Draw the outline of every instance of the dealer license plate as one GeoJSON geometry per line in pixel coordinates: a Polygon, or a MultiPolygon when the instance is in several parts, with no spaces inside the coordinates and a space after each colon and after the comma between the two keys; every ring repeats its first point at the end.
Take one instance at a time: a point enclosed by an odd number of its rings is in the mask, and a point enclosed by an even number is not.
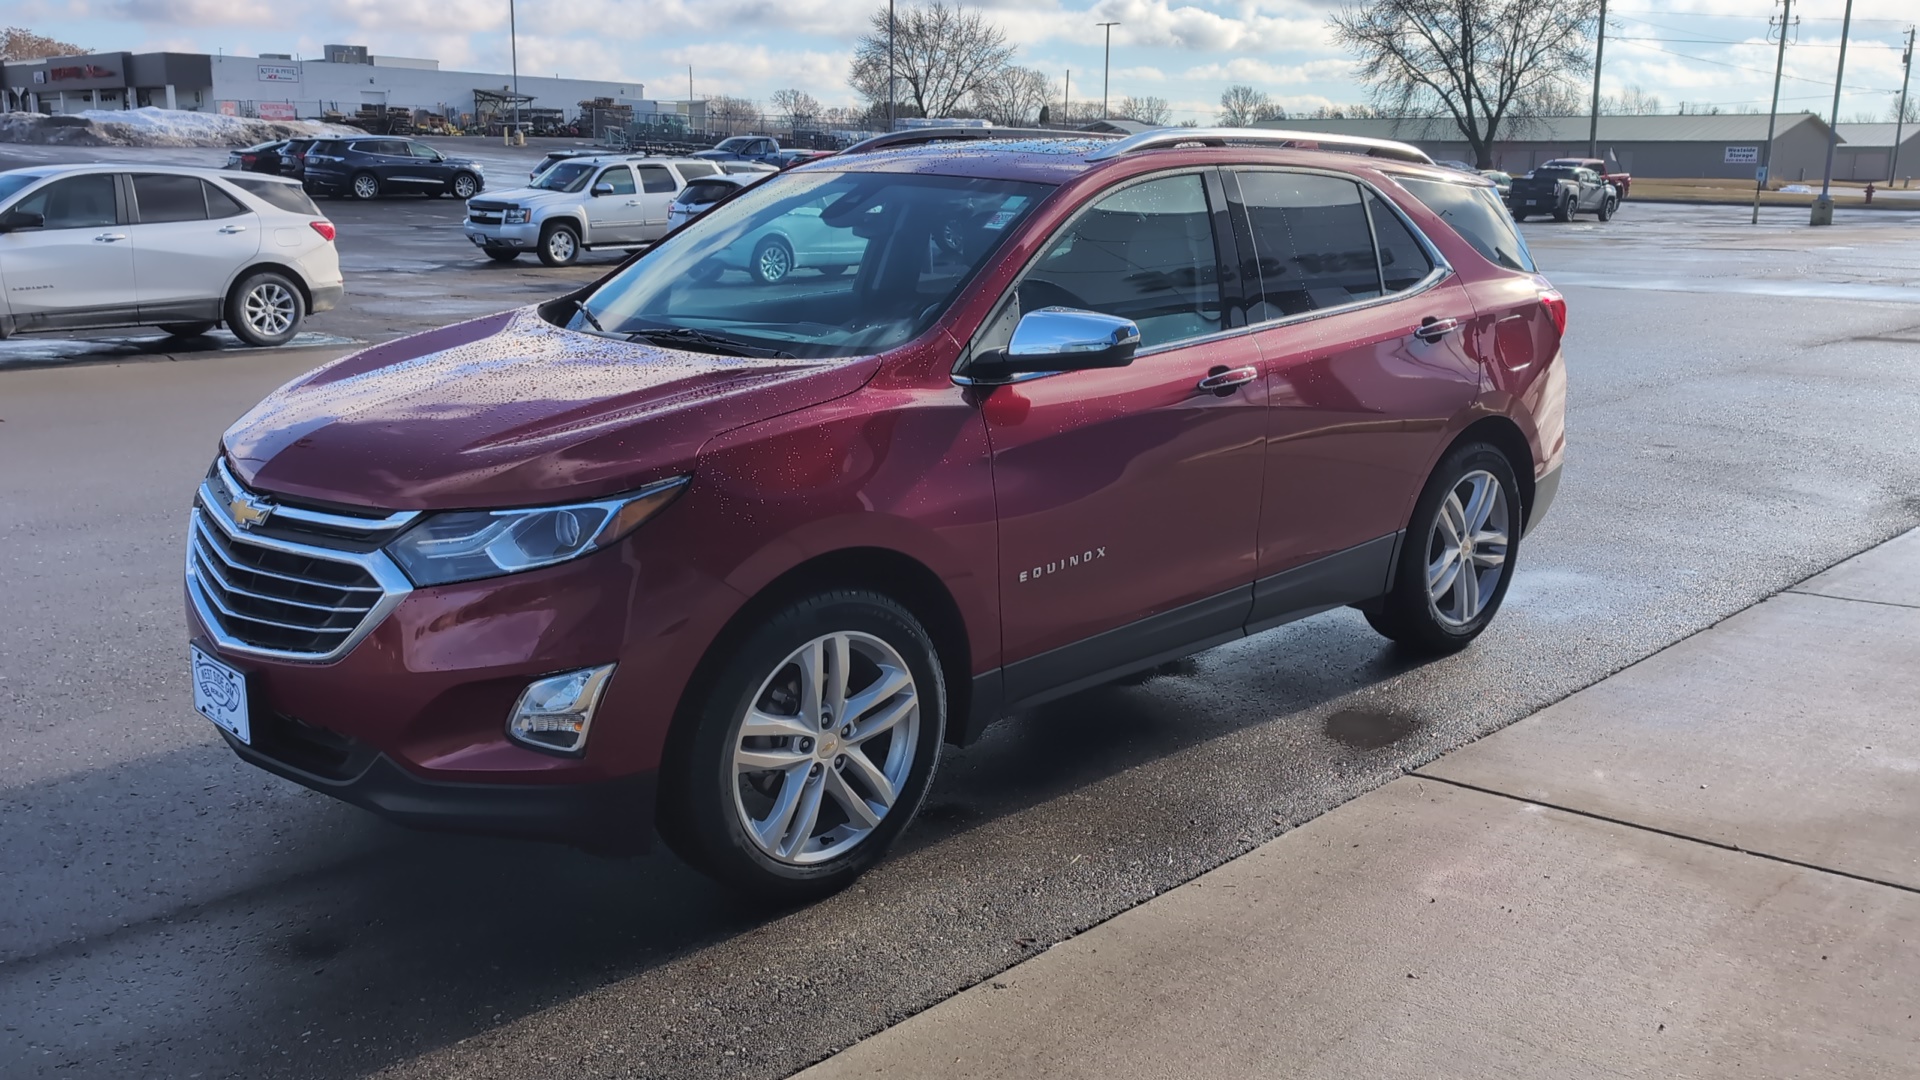
{"type": "Polygon", "coordinates": [[[250,728],[245,675],[214,658],[196,646],[190,645],[194,701],[197,711],[243,743],[250,743],[250,728]]]}

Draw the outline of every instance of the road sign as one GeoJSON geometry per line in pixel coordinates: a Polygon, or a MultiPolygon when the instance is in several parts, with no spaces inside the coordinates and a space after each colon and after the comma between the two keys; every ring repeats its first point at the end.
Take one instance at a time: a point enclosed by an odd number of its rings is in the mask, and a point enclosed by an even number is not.
{"type": "Polygon", "coordinates": [[[1765,166],[1756,167],[1756,182],[1763,185],[1768,181],[1768,168],[1765,166]]]}

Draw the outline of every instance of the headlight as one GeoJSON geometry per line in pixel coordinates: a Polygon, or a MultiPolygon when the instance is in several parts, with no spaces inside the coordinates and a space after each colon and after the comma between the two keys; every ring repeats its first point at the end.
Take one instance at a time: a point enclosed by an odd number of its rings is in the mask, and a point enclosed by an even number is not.
{"type": "Polygon", "coordinates": [[[510,207],[505,211],[503,220],[505,224],[525,224],[529,219],[530,209],[521,207],[510,207]]]}
{"type": "Polygon", "coordinates": [[[616,543],[676,498],[689,478],[675,477],[629,495],[590,503],[511,510],[446,512],[430,516],[393,541],[386,550],[417,585],[428,586],[486,578],[557,564],[616,543]]]}

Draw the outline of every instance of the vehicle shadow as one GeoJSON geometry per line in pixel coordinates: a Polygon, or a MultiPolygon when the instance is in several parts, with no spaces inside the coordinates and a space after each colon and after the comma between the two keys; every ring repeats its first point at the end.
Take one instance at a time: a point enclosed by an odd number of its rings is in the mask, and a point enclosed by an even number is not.
{"type": "MultiPolygon", "coordinates": [[[[847,894],[798,911],[768,909],[715,886],[666,852],[613,861],[554,846],[407,832],[312,796],[268,807],[275,837],[228,849],[217,816],[144,833],[140,819],[120,822],[116,839],[85,830],[49,831],[47,843],[14,852],[35,862],[45,898],[21,895],[20,904],[106,905],[134,890],[192,896],[195,880],[242,859],[281,863],[282,875],[8,962],[0,970],[0,1012],[12,1018],[0,1046],[0,1074],[61,1060],[88,1076],[149,1075],[159,1053],[169,1074],[355,1076],[454,1044],[744,935],[780,942],[783,924],[808,937],[862,933],[880,907],[915,900],[925,881],[910,865],[960,842],[969,832],[1249,727],[1328,710],[1328,703],[1419,666],[1376,638],[1350,613],[1280,630],[1162,669],[1150,678],[1091,690],[997,724],[976,746],[947,754],[919,823],[891,861],[847,894]],[[96,894],[58,880],[104,858],[143,861],[143,871],[96,894]]],[[[79,808],[131,791],[161,793],[183,786],[187,762],[158,760],[61,780],[62,792],[14,790],[6,802],[79,808]]],[[[774,981],[793,977],[778,946],[750,948],[774,981]]],[[[1324,757],[1328,734],[1317,717],[1288,734],[1324,757]]],[[[695,1002],[659,1002],[658,1019],[671,1027],[695,1002]]],[[[741,971],[709,976],[737,982],[741,971]]]]}

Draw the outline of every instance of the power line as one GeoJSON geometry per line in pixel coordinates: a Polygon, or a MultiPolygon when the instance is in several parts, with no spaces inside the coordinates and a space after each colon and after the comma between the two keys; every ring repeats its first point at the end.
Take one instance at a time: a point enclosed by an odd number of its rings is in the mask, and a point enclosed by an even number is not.
{"type": "MultiPolygon", "coordinates": [[[[1616,38],[1630,43],[1637,47],[1703,63],[1772,76],[1772,72],[1732,63],[1673,51],[1648,44],[1643,39],[1624,39],[1616,38]]],[[[1844,89],[1862,93],[1872,93],[1877,94],[1894,92],[1883,88],[1871,88],[1847,85],[1844,89]]],[[[1830,85],[1830,81],[1821,79],[1790,75],[1783,75],[1784,78],[1819,85],[1830,85]]]]}

